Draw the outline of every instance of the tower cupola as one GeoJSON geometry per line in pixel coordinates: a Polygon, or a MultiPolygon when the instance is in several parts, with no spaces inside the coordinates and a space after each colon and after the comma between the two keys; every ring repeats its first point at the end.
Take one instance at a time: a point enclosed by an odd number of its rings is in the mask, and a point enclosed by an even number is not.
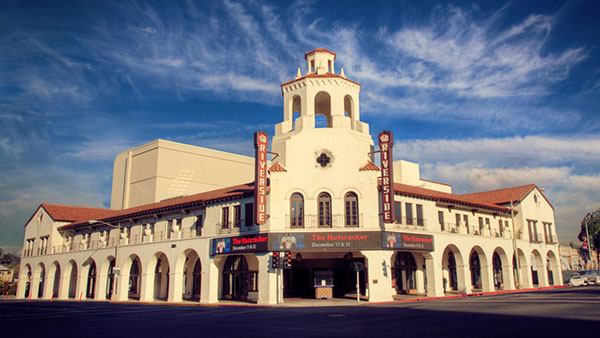
{"type": "Polygon", "coordinates": [[[304,54],[307,63],[306,74],[303,75],[299,67],[293,80],[281,84],[284,106],[284,121],[276,125],[275,136],[282,135],[292,132],[300,132],[307,129],[324,128],[346,129],[369,135],[369,128],[367,124],[360,121],[359,94],[361,85],[347,78],[342,67],[339,74],[336,74],[335,67],[336,53],[323,48],[318,48],[304,54]]]}

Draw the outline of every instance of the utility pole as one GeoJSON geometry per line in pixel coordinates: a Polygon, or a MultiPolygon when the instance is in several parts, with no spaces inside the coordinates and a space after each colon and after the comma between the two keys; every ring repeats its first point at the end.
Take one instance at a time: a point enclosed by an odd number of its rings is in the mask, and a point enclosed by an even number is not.
{"type": "Polygon", "coordinates": [[[518,252],[516,237],[515,225],[514,214],[513,203],[512,198],[510,202],[511,210],[511,219],[512,223],[513,237],[512,241],[514,254],[516,259],[517,267],[516,280],[517,278],[517,289],[521,289],[521,278],[520,274],[521,274],[520,260],[518,252]]]}

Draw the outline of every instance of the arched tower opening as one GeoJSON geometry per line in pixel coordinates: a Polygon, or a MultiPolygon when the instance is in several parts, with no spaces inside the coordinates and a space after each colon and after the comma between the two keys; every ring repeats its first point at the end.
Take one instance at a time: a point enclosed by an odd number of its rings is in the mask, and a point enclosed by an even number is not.
{"type": "Polygon", "coordinates": [[[326,92],[322,91],[316,94],[314,103],[315,109],[315,128],[331,128],[331,96],[326,92]]]}
{"type": "Polygon", "coordinates": [[[302,114],[302,107],[301,98],[299,95],[295,95],[292,100],[291,103],[291,114],[292,126],[292,130],[296,130],[296,119],[300,117],[302,114]]]}
{"type": "Polygon", "coordinates": [[[354,107],[354,103],[351,96],[349,95],[345,95],[344,100],[344,115],[350,119],[351,129],[354,130],[355,128],[354,117],[355,119],[354,107]]]}

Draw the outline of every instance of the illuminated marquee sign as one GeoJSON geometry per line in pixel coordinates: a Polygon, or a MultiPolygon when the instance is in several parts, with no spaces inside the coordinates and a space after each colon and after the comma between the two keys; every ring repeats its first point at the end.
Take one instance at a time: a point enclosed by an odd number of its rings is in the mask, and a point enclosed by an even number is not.
{"type": "Polygon", "coordinates": [[[266,175],[268,138],[268,136],[265,132],[261,131],[255,133],[254,137],[255,153],[255,178],[254,205],[255,209],[254,216],[254,224],[264,224],[266,219],[266,185],[267,179],[266,175]]]}
{"type": "Polygon", "coordinates": [[[380,232],[366,232],[327,232],[305,233],[287,233],[269,234],[269,249],[273,251],[346,251],[350,249],[381,249],[381,237],[380,232]]]}
{"type": "Polygon", "coordinates": [[[385,223],[392,223],[394,220],[394,192],[393,169],[392,151],[393,143],[393,135],[391,131],[383,131],[378,135],[381,160],[382,184],[382,193],[383,219],[385,223]]]}
{"type": "Polygon", "coordinates": [[[254,235],[220,238],[216,238],[212,239],[212,249],[211,251],[212,255],[240,253],[255,252],[266,252],[268,248],[268,242],[269,238],[268,234],[260,234],[258,235],[254,235]]]}
{"type": "Polygon", "coordinates": [[[434,250],[433,236],[429,235],[419,234],[406,233],[390,232],[382,232],[382,245],[384,249],[390,249],[402,251],[405,250],[432,251],[434,250]]]}

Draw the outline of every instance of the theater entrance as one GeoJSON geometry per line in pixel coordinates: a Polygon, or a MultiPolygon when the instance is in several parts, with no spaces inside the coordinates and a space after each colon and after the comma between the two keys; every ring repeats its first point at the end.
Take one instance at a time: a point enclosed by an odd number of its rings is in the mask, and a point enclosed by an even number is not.
{"type": "MultiPolygon", "coordinates": [[[[337,257],[328,257],[318,258],[324,255],[319,253],[292,253],[293,260],[291,269],[284,269],[283,273],[284,297],[293,298],[315,298],[315,283],[324,284],[332,283],[332,296],[336,298],[352,298],[356,297],[356,280],[357,274],[352,268],[352,262],[358,262],[365,263],[365,257],[352,257],[351,253],[336,255],[337,257]],[[331,276],[329,278],[322,276],[331,276]]],[[[362,296],[366,295],[366,282],[367,270],[359,271],[360,285],[360,292],[362,296]]]]}

